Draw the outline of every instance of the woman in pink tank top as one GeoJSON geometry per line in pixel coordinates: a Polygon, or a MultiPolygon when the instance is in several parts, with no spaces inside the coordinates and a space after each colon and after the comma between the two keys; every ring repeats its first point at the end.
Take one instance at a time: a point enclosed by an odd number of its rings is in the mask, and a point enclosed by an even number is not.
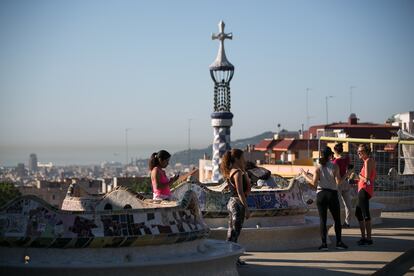
{"type": "Polygon", "coordinates": [[[170,189],[170,185],[178,179],[178,174],[170,179],[166,175],[164,169],[168,166],[171,155],[166,150],[162,150],[157,153],[153,153],[149,161],[149,168],[151,172],[151,180],[153,191],[153,199],[158,200],[171,200],[172,196],[170,189]]]}

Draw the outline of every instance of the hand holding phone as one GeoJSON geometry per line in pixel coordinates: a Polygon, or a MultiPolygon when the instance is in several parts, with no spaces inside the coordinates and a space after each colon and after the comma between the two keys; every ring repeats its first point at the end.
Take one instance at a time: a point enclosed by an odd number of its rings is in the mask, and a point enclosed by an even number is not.
{"type": "Polygon", "coordinates": [[[179,178],[180,174],[178,171],[173,177],[176,181],[178,178],[179,178]]]}

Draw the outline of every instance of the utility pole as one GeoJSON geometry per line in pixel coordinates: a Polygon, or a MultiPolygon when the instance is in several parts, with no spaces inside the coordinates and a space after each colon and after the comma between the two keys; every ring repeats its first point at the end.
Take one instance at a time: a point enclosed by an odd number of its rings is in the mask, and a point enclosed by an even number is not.
{"type": "Polygon", "coordinates": [[[325,97],[326,105],[326,124],[329,124],[328,111],[328,99],[333,98],[333,96],[327,96],[325,97]]]}

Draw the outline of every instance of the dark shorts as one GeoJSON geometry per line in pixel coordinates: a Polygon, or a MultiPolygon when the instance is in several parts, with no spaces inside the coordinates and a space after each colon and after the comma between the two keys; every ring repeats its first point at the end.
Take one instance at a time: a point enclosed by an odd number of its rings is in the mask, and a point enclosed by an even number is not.
{"type": "Polygon", "coordinates": [[[364,220],[366,221],[370,221],[371,217],[370,218],[369,204],[370,196],[366,190],[365,189],[361,189],[358,193],[358,200],[356,208],[355,215],[357,217],[358,221],[362,221],[364,220]]]}

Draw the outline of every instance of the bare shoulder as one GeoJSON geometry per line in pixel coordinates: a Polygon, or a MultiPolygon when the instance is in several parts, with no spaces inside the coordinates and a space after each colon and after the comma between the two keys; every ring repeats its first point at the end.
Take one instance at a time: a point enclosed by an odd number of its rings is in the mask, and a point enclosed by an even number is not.
{"type": "Polygon", "coordinates": [[[235,168],[231,169],[230,174],[230,175],[238,177],[238,176],[242,174],[242,171],[239,169],[233,169],[235,168]]]}
{"type": "Polygon", "coordinates": [[[155,175],[154,176],[158,173],[158,167],[154,167],[151,171],[151,175],[155,175]]]}

